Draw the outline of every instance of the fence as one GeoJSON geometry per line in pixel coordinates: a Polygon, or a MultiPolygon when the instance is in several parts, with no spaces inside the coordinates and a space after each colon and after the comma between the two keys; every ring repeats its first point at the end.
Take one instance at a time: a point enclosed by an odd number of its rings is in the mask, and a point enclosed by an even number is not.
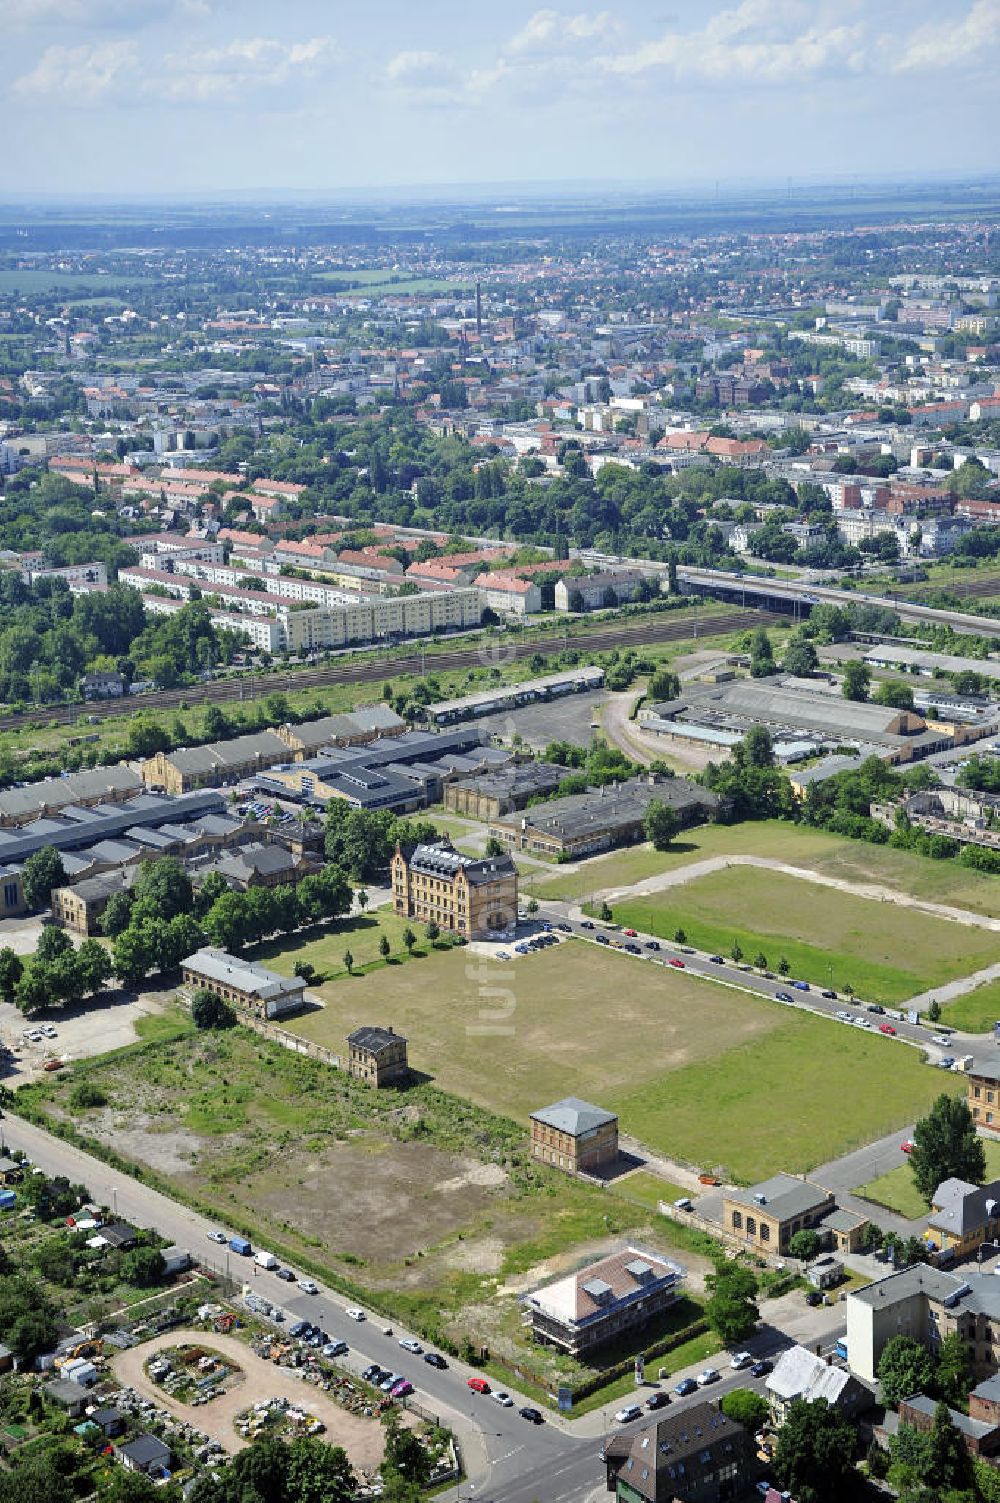
{"type": "Polygon", "coordinates": [[[288,1032],[269,1021],[240,1012],[239,1017],[240,1024],[256,1032],[263,1037],[292,1051],[315,1060],[335,1069],[340,1069],[342,1065],[341,1056],[319,1044],[288,1032]]]}

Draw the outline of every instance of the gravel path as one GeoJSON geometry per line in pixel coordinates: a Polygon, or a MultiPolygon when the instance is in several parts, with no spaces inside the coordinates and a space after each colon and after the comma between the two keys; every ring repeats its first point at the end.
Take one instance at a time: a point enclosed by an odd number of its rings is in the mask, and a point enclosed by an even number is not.
{"type": "Polygon", "coordinates": [[[234,1453],[250,1444],[235,1429],[235,1416],[256,1403],[283,1396],[325,1423],[328,1442],[344,1446],[355,1468],[375,1469],[381,1461],[384,1448],[384,1430],[378,1420],[350,1414],[314,1385],[302,1381],[293,1371],[263,1360],[239,1339],[221,1334],[184,1329],[171,1331],[116,1355],[112,1363],[118,1382],[131,1387],[159,1407],[217,1439],[227,1452],[234,1453]],[[208,1404],[195,1407],[174,1400],[147,1377],[144,1368],[149,1359],[156,1351],[187,1344],[199,1345],[232,1359],[243,1371],[245,1378],[208,1404]]]}

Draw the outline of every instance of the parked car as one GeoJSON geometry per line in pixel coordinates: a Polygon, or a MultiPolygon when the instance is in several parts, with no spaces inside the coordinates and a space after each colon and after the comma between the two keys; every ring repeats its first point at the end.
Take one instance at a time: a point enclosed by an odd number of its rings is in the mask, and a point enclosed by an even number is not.
{"type": "Polygon", "coordinates": [[[592,931],[595,929],[595,924],[589,920],[581,921],[580,927],[585,930],[592,931]]]}
{"type": "Polygon", "coordinates": [[[788,1004],[794,1002],[790,994],[784,991],[777,991],[774,995],[776,1001],[788,1004]]]}
{"type": "Polygon", "coordinates": [[[414,1355],[421,1355],[423,1352],[423,1348],[420,1342],[413,1338],[401,1338],[399,1342],[400,1347],[414,1355]]]}
{"type": "Polygon", "coordinates": [[[616,1412],[614,1419],[617,1424],[627,1424],[637,1419],[641,1418],[642,1412],[639,1406],[635,1404],[631,1404],[616,1412]]]}
{"type": "Polygon", "coordinates": [[[341,1340],[329,1341],[322,1346],[322,1355],[328,1358],[332,1358],[346,1354],[349,1349],[347,1343],[341,1340]]]}
{"type": "Polygon", "coordinates": [[[940,1046],[948,1046],[950,1043],[950,1036],[938,1033],[932,1036],[932,1042],[940,1046]]]}
{"type": "Polygon", "coordinates": [[[834,989],[828,988],[821,991],[821,995],[823,998],[835,1000],[837,999],[837,993],[834,989]]]}
{"type": "Polygon", "coordinates": [[[624,931],[625,936],[631,938],[637,937],[637,931],[633,928],[626,928],[624,931]]]}
{"type": "Polygon", "coordinates": [[[382,1371],[378,1365],[373,1363],[368,1365],[363,1371],[361,1375],[365,1382],[370,1382],[382,1371]]]}
{"type": "Polygon", "coordinates": [[[502,1390],[493,1392],[491,1396],[496,1403],[505,1408],[513,1407],[514,1402],[509,1393],[505,1391],[502,1390]]]}
{"type": "Polygon", "coordinates": [[[276,1277],[285,1282],[296,1282],[296,1276],[292,1270],[286,1267],[279,1267],[276,1271],[276,1277]]]}
{"type": "Polygon", "coordinates": [[[366,1320],[366,1315],[364,1311],[358,1308],[347,1308],[345,1312],[347,1317],[357,1322],[362,1322],[366,1320]]]}
{"type": "Polygon", "coordinates": [[[674,1207],[679,1210],[688,1212],[693,1210],[693,1204],[689,1197],[680,1197],[674,1201],[674,1207]]]}
{"type": "Polygon", "coordinates": [[[819,1290],[809,1290],[805,1296],[807,1305],[814,1307],[818,1307],[824,1303],[824,1296],[819,1290]]]}
{"type": "Polygon", "coordinates": [[[658,941],[654,940],[645,942],[645,948],[654,951],[660,951],[660,945],[658,941]]]}
{"type": "Polygon", "coordinates": [[[472,1390],[477,1393],[485,1395],[491,1392],[489,1383],[481,1377],[474,1376],[467,1379],[467,1386],[472,1390]]]}
{"type": "Polygon", "coordinates": [[[544,1423],[544,1418],[540,1410],[532,1406],[522,1406],[518,1411],[520,1416],[531,1423],[538,1425],[544,1423]]]}
{"type": "Polygon", "coordinates": [[[699,1387],[704,1387],[719,1381],[721,1375],[717,1370],[709,1368],[702,1371],[698,1376],[696,1381],[699,1387]]]}
{"type": "Polygon", "coordinates": [[[381,1392],[390,1393],[396,1385],[403,1381],[403,1375],[395,1372],[390,1372],[378,1385],[381,1392]]]}
{"type": "Polygon", "coordinates": [[[753,1361],[752,1355],[746,1351],[735,1353],[730,1362],[730,1367],[735,1370],[741,1370],[750,1366],[753,1361]]]}
{"type": "Polygon", "coordinates": [[[390,1396],[397,1399],[407,1396],[415,1391],[411,1380],[403,1378],[394,1385],[390,1390],[390,1396]]]}
{"type": "Polygon", "coordinates": [[[568,934],[572,933],[571,927],[568,923],[562,922],[555,926],[559,931],[568,934]]]}
{"type": "Polygon", "coordinates": [[[802,991],[807,992],[811,989],[809,983],[801,980],[793,980],[791,984],[793,988],[802,991]]]}
{"type": "Polygon", "coordinates": [[[912,1152],[914,1145],[912,1140],[906,1139],[900,1144],[900,1148],[903,1153],[908,1154],[912,1152]]]}
{"type": "Polygon", "coordinates": [[[866,1007],[866,1011],[872,1014],[883,1015],[885,1010],[884,1007],[878,1004],[868,1004],[866,1007]]]}
{"type": "Polygon", "coordinates": [[[669,1395],[665,1390],[658,1390],[651,1395],[646,1401],[646,1408],[651,1411],[664,1407],[669,1404],[670,1400],[669,1395]]]}
{"type": "Polygon", "coordinates": [[[607,935],[599,932],[595,937],[598,944],[609,945],[610,942],[607,935]]]}
{"type": "Polygon", "coordinates": [[[751,1376],[758,1378],[766,1375],[772,1371],[773,1364],[767,1359],[760,1359],[752,1364],[750,1370],[751,1376]]]}
{"type": "Polygon", "coordinates": [[[300,1278],[297,1282],[299,1288],[304,1292],[311,1295],[319,1294],[318,1287],[312,1279],[304,1278],[300,1278]]]}
{"type": "Polygon", "coordinates": [[[434,1352],[425,1352],[422,1359],[429,1365],[437,1369],[442,1370],[446,1369],[448,1365],[446,1360],[441,1354],[434,1352]]]}
{"type": "Polygon", "coordinates": [[[879,1024],[879,1031],[884,1035],[891,1036],[895,1036],[897,1032],[896,1028],[892,1024],[886,1023],[879,1024]]]}
{"type": "Polygon", "coordinates": [[[208,1233],[209,1240],[218,1245],[226,1245],[228,1238],[224,1232],[217,1230],[213,1230],[208,1233]]]}
{"type": "Polygon", "coordinates": [[[949,1070],[953,1068],[955,1061],[954,1057],[945,1054],[938,1062],[938,1067],[940,1068],[949,1070]]]}
{"type": "Polygon", "coordinates": [[[686,965],[685,961],[682,960],[677,957],[670,957],[668,963],[670,966],[681,969],[684,969],[686,965]]]}
{"type": "Polygon", "coordinates": [[[709,957],[710,963],[718,965],[724,965],[726,960],[720,955],[713,955],[709,957]]]}
{"type": "Polygon", "coordinates": [[[675,1393],[680,1396],[686,1396],[697,1391],[698,1386],[694,1379],[690,1378],[684,1378],[675,1387],[675,1393]]]}

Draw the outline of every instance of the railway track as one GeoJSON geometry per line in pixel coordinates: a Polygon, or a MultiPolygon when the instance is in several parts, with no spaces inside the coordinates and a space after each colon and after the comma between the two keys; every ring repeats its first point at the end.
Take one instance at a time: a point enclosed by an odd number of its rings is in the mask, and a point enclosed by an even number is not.
{"type": "Polygon", "coordinates": [[[159,691],[117,701],[102,702],[99,709],[81,703],[32,707],[24,712],[0,715],[0,730],[23,728],[27,723],[53,725],[73,723],[89,711],[104,719],[207,703],[238,702],[276,693],[353,683],[378,682],[405,673],[418,673],[515,660],[570,648],[584,653],[720,635],[778,621],[779,615],[747,608],[718,615],[687,616],[682,620],[654,618],[553,640],[517,640],[512,632],[498,639],[496,659],[479,644],[433,654],[428,660],[421,652],[344,661],[317,668],[258,676],[254,675],[159,691]]]}

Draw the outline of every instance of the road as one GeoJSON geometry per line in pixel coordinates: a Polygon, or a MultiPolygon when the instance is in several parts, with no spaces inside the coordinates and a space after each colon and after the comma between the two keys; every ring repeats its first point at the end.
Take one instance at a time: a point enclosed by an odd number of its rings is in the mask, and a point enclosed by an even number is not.
{"type": "MultiPolygon", "coordinates": [[[[325,1289],[312,1296],[240,1256],[210,1242],[209,1235],[218,1225],[36,1126],[9,1114],[0,1125],[0,1152],[19,1149],[46,1171],[86,1185],[92,1197],[135,1225],[155,1228],[162,1236],[190,1250],[197,1261],[246,1283],[293,1319],[308,1319],[351,1348],[343,1364],[356,1374],[373,1361],[411,1378],[420,1404],[451,1426],[460,1442],[468,1478],[459,1491],[481,1503],[576,1503],[604,1493],[604,1471],[597,1455],[606,1429],[613,1426],[613,1412],[627,1400],[619,1400],[574,1420],[547,1413],[545,1423],[536,1427],[518,1415],[518,1406],[533,1402],[510,1387],[515,1407],[502,1408],[490,1397],[473,1394],[465,1381],[474,1371],[455,1358],[440,1372],[400,1349],[401,1327],[388,1331],[382,1318],[371,1315],[359,1323],[347,1315],[348,1301],[325,1289]]],[[[844,1329],[838,1308],[808,1309],[797,1295],[776,1303],[747,1348],[757,1356],[772,1355],[796,1339],[820,1342],[826,1350],[844,1329]]],[[[724,1367],[722,1379],[708,1390],[716,1399],[733,1387],[763,1383],[724,1367]]],[[[704,1396],[699,1392],[688,1399],[672,1399],[675,1406],[692,1406],[704,1396]]],[[[636,1395],[639,1401],[660,1385],[652,1382],[636,1395]]],[[[672,1374],[671,1385],[691,1372],[672,1374]]],[[[446,1495],[457,1502],[459,1489],[446,1495]]]]}

